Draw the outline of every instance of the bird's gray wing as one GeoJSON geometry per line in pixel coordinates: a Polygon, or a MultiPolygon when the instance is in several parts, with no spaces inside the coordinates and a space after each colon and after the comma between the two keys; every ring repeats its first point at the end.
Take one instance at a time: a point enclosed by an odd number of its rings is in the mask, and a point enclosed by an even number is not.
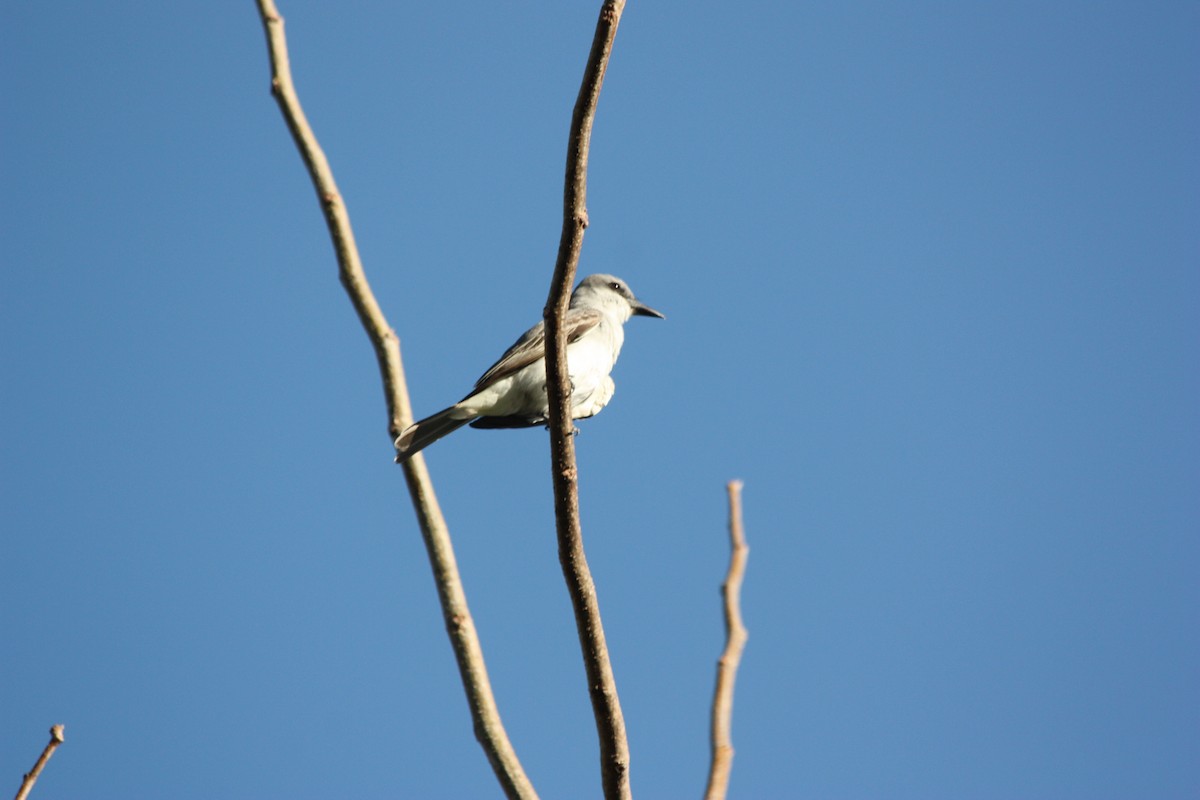
{"type": "MultiPolygon", "coordinates": [[[[527,366],[543,358],[545,351],[544,323],[540,322],[522,335],[477,381],[472,394],[495,382],[510,376],[527,366]]],[[[576,341],[601,322],[603,316],[600,311],[587,308],[574,308],[568,310],[564,320],[564,328],[565,338],[568,345],[576,341]]]]}

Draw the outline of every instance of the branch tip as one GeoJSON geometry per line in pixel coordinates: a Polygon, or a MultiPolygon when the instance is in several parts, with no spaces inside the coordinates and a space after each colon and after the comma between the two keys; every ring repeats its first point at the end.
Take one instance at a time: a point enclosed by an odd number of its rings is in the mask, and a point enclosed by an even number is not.
{"type": "Polygon", "coordinates": [[[721,590],[724,599],[726,638],[726,646],[718,659],[717,676],[711,712],[711,761],[705,800],[722,800],[726,797],[734,752],[731,738],[732,710],[736,675],[748,635],[743,623],[740,607],[740,592],[749,551],[744,535],[741,508],[742,480],[730,480],[726,486],[729,504],[730,565],[721,590]]]}
{"type": "Polygon", "coordinates": [[[50,740],[30,771],[23,776],[22,783],[14,800],[25,800],[29,794],[47,763],[59,745],[65,741],[64,732],[66,727],[60,723],[50,728],[50,740]]]}

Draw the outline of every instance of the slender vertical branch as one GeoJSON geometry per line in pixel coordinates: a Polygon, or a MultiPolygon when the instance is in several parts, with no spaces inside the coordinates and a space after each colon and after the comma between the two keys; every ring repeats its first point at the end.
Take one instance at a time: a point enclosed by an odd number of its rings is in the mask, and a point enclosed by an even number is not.
{"type": "Polygon", "coordinates": [[[43,751],[30,772],[23,776],[23,781],[14,800],[25,800],[28,796],[46,764],[59,745],[64,742],[64,736],[65,726],[60,724],[52,726],[50,730],[50,739],[43,751]]]}
{"type": "Polygon", "coordinates": [[[736,675],[748,635],[743,623],[740,607],[740,592],[749,551],[744,535],[742,520],[741,497],[742,482],[734,480],[727,484],[729,503],[729,528],[731,543],[731,558],[728,572],[722,588],[725,612],[726,646],[718,662],[717,678],[712,708],[711,729],[712,752],[710,770],[705,796],[706,800],[723,800],[726,796],[734,752],[731,736],[732,712],[736,675]]]}
{"type": "Polygon", "coordinates": [[[583,547],[578,504],[578,478],[569,401],[570,387],[563,330],[564,319],[588,220],[586,205],[587,166],[591,132],[598,99],[625,0],[606,0],[602,6],[579,94],[573,111],[566,164],[563,225],[554,273],[544,313],[547,336],[546,355],[554,497],[560,560],[574,610],[599,740],[603,789],[606,798],[630,798],[628,747],[624,722],[603,630],[596,592],[583,547]]]}
{"type": "MultiPolygon", "coordinates": [[[[282,18],[272,0],[257,0],[268,46],[272,69],[271,89],[312,180],[335,249],[341,282],[375,350],[385,394],[390,438],[394,440],[413,418],[400,355],[399,341],[373,295],[360,260],[346,208],[326,158],[304,114],[292,81],[282,18]]],[[[509,798],[533,798],[537,797],[513,749],[502,724],[489,681],[481,648],[459,575],[449,533],[421,455],[404,462],[404,473],[431,565],[443,615],[473,719],[475,733],[505,793],[509,798]]]]}
{"type": "Polygon", "coordinates": [[[282,18],[272,0],[257,0],[268,43],[272,69],[271,91],[279,106],[312,181],[334,246],[339,268],[339,277],[375,350],[385,393],[391,435],[393,439],[403,430],[402,418],[411,418],[411,411],[401,363],[398,338],[388,323],[368,283],[357,248],[347,209],[335,181],[329,164],[306,118],[293,84],[282,18]]]}

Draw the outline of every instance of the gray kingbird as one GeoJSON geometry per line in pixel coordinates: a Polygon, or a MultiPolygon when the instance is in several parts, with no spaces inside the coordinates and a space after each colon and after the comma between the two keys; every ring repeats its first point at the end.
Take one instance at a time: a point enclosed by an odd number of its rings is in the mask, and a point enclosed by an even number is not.
{"type": "MultiPolygon", "coordinates": [[[[407,427],[395,441],[397,463],[403,462],[435,441],[468,424],[476,428],[520,428],[547,424],[549,412],[546,385],[544,323],[540,322],[525,333],[479,378],[470,394],[456,404],[407,427]]],[[[571,385],[570,407],[573,420],[595,416],[609,402],[616,388],[610,376],[624,341],[623,325],[634,315],[664,318],[663,314],[638,301],[625,282],[611,275],[598,274],[585,277],[572,293],[564,321],[567,362],[571,385]]]]}

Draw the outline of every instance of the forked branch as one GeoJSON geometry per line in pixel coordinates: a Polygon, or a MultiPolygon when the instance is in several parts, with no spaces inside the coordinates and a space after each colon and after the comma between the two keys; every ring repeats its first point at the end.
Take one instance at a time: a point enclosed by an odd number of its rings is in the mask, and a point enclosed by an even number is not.
{"type": "Polygon", "coordinates": [[[748,635],[743,623],[740,607],[740,593],[749,552],[745,539],[742,521],[741,498],[742,482],[734,480],[727,484],[729,503],[729,529],[731,544],[731,558],[728,572],[722,590],[725,612],[726,646],[719,660],[711,717],[711,762],[705,800],[723,800],[726,796],[734,752],[731,736],[732,712],[736,675],[748,635]]]}
{"type": "MultiPolygon", "coordinates": [[[[335,248],[342,283],[375,350],[385,394],[390,438],[394,440],[413,418],[400,356],[399,340],[383,315],[365,276],[345,206],[325,156],[303,112],[291,76],[283,22],[273,0],[257,0],[268,46],[272,69],[271,89],[311,178],[335,248]]],[[[404,462],[403,470],[431,564],[445,622],[473,718],[475,734],[508,798],[536,798],[502,725],[490,685],[478,637],[467,604],[448,531],[422,457],[418,455],[404,462]]]]}
{"type": "Polygon", "coordinates": [[[630,797],[628,746],[623,718],[601,620],[595,586],[588,567],[582,540],[578,500],[578,479],[569,399],[570,387],[563,330],[563,323],[587,225],[586,194],[587,168],[591,131],[601,88],[625,0],[607,0],[603,3],[571,123],[565,177],[563,224],[554,273],[544,313],[547,336],[546,357],[554,499],[560,561],[573,606],[598,736],[604,796],[609,800],[630,797]]]}

